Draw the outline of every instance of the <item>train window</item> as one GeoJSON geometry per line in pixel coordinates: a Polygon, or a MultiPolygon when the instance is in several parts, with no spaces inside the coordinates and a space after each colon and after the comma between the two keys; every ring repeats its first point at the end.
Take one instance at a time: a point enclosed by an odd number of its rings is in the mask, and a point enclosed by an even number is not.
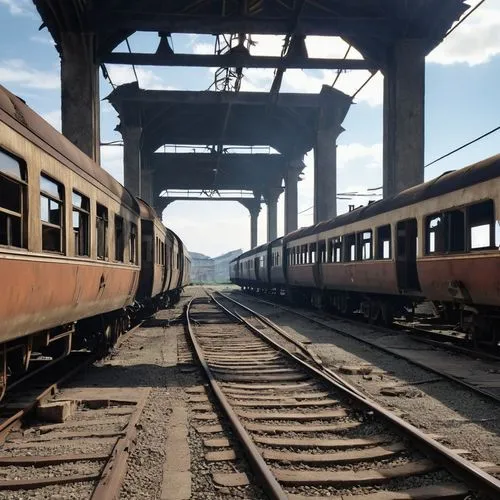
{"type": "Polygon", "coordinates": [[[124,260],[124,221],[122,217],[115,215],[114,221],[115,227],[115,260],[121,262],[125,261],[124,260]]]}
{"type": "Polygon", "coordinates": [[[356,235],[353,233],[344,237],[344,253],[343,257],[345,262],[352,262],[356,260],[356,235]]]}
{"type": "Polygon", "coordinates": [[[40,184],[41,192],[40,196],[41,208],[42,238],[42,250],[53,252],[63,252],[63,220],[64,208],[63,204],[64,192],[64,188],[61,184],[42,174],[40,178],[40,184]]]}
{"type": "Polygon", "coordinates": [[[136,264],[138,263],[137,248],[137,228],[136,224],[132,223],[131,222],[130,233],[129,246],[130,262],[136,264]]]}
{"type": "Polygon", "coordinates": [[[342,237],[335,237],[331,239],[329,243],[330,247],[329,256],[329,262],[336,263],[337,263],[341,262],[342,252],[342,237]]]}
{"type": "Polygon", "coordinates": [[[108,256],[107,229],[108,229],[108,209],[102,205],[96,203],[96,231],[97,253],[97,258],[103,260],[107,258],[108,256]]]}
{"type": "Polygon", "coordinates": [[[494,205],[492,200],[488,200],[483,202],[467,207],[467,221],[469,235],[470,249],[473,250],[489,248],[493,248],[495,237],[495,222],[494,205]]]}
{"type": "Polygon", "coordinates": [[[445,240],[446,232],[444,226],[444,217],[440,214],[436,214],[427,217],[426,222],[426,254],[439,253],[443,253],[446,247],[445,240]]]}
{"type": "Polygon", "coordinates": [[[391,226],[389,225],[377,227],[377,238],[376,259],[391,259],[391,226]]]}
{"type": "Polygon", "coordinates": [[[309,263],[311,264],[315,264],[317,259],[317,244],[315,243],[309,245],[309,263]]]}
{"type": "Polygon", "coordinates": [[[449,246],[447,251],[452,252],[465,252],[465,215],[463,210],[453,210],[445,213],[445,218],[448,234],[448,238],[449,246]]]}
{"type": "Polygon", "coordinates": [[[26,247],[25,227],[26,223],[26,209],[25,205],[27,200],[26,193],[26,171],[23,165],[19,161],[8,155],[0,151],[0,245],[4,245],[18,247],[26,247]]]}
{"type": "Polygon", "coordinates": [[[372,257],[372,231],[365,231],[357,234],[358,240],[358,250],[357,255],[359,260],[370,260],[372,257]]]}
{"type": "Polygon", "coordinates": [[[326,241],[323,240],[318,243],[318,258],[320,263],[326,263],[327,261],[326,245],[326,241]]]}
{"type": "Polygon", "coordinates": [[[302,245],[301,248],[301,264],[307,264],[309,263],[308,256],[308,250],[307,245],[302,245]]]}
{"type": "Polygon", "coordinates": [[[73,224],[74,246],[74,252],[76,256],[90,256],[89,247],[89,220],[90,202],[88,198],[73,190],[72,197],[72,202],[73,206],[72,215],[73,224]]]}

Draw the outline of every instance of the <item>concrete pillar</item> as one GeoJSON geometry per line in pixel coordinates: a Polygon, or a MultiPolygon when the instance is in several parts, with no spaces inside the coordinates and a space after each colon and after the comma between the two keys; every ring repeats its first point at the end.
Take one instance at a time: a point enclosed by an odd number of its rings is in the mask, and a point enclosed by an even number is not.
{"type": "Polygon", "coordinates": [[[241,199],[239,202],[249,210],[250,216],[250,248],[256,248],[258,241],[258,218],[261,208],[260,194],[254,193],[255,198],[251,199],[241,199]]]}
{"type": "Polygon", "coordinates": [[[148,204],[153,207],[155,202],[153,192],[153,171],[149,169],[141,168],[141,198],[148,204]]]}
{"type": "Polygon", "coordinates": [[[61,110],[62,132],[66,137],[82,151],[98,163],[100,163],[100,128],[99,69],[95,62],[95,38],[93,34],[81,33],[62,32],[60,52],[61,56],[61,110]]]}
{"type": "Polygon", "coordinates": [[[425,85],[425,52],[422,46],[422,42],[417,40],[399,40],[392,47],[384,73],[384,111],[383,115],[384,127],[383,152],[383,196],[388,197],[424,181],[424,117],[425,85]]]}
{"type": "Polygon", "coordinates": [[[267,205],[267,241],[269,242],[277,238],[277,205],[278,199],[282,191],[282,188],[269,188],[264,194],[265,201],[267,205]]]}
{"type": "Polygon", "coordinates": [[[336,129],[320,127],[317,132],[316,143],[314,151],[314,223],[330,219],[336,216],[337,212],[337,205],[336,201],[337,189],[337,164],[336,139],[338,132],[336,129]]]}
{"type": "Polygon", "coordinates": [[[142,181],[141,164],[141,145],[142,127],[127,125],[120,128],[124,143],[124,186],[135,196],[141,196],[141,185],[142,181]]]}
{"type": "Polygon", "coordinates": [[[337,173],[336,139],[344,129],[340,126],[352,103],[352,97],[324,85],[320,94],[320,106],[316,134],[314,153],[314,223],[330,219],[336,216],[337,173]]]}
{"type": "Polygon", "coordinates": [[[260,206],[256,209],[250,210],[250,219],[251,217],[250,225],[250,232],[251,248],[255,248],[258,244],[258,218],[260,210],[260,206]]]}
{"type": "Polygon", "coordinates": [[[285,235],[296,230],[298,226],[298,188],[297,190],[298,176],[301,171],[293,166],[290,166],[285,175],[285,235]]]}
{"type": "Polygon", "coordinates": [[[169,198],[165,197],[159,197],[159,196],[154,200],[154,204],[153,207],[155,210],[159,218],[162,219],[162,216],[164,211],[171,202],[169,198]]]}

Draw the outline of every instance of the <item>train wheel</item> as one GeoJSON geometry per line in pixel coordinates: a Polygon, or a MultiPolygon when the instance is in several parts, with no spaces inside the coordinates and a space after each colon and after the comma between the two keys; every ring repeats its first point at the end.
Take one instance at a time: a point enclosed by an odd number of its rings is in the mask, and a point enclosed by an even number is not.
{"type": "Polygon", "coordinates": [[[374,301],[370,303],[369,320],[370,324],[375,324],[379,323],[382,315],[380,302],[374,301]]]}

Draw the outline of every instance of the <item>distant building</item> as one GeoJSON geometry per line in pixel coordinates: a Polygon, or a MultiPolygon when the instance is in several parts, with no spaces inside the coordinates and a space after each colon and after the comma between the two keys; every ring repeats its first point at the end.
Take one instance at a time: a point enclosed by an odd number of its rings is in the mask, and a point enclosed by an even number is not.
{"type": "Polygon", "coordinates": [[[191,281],[194,283],[201,283],[218,282],[223,283],[229,281],[229,262],[242,253],[241,248],[224,254],[218,257],[212,258],[200,253],[190,252],[192,260],[191,277],[191,281]]]}

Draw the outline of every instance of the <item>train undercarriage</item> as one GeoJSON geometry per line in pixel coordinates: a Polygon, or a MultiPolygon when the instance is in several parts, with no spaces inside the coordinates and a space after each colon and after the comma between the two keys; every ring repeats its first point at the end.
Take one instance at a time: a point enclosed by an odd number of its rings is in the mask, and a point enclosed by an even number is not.
{"type": "Polygon", "coordinates": [[[257,287],[251,283],[241,286],[244,292],[255,295],[273,296],[289,303],[322,310],[344,316],[357,316],[372,324],[387,326],[393,325],[395,319],[407,321],[417,321],[422,317],[436,325],[445,324],[458,333],[465,335],[466,340],[476,348],[496,350],[500,348],[500,311],[494,307],[478,306],[473,306],[460,302],[431,302],[419,297],[368,294],[356,292],[333,290],[320,290],[303,287],[257,287]]]}

